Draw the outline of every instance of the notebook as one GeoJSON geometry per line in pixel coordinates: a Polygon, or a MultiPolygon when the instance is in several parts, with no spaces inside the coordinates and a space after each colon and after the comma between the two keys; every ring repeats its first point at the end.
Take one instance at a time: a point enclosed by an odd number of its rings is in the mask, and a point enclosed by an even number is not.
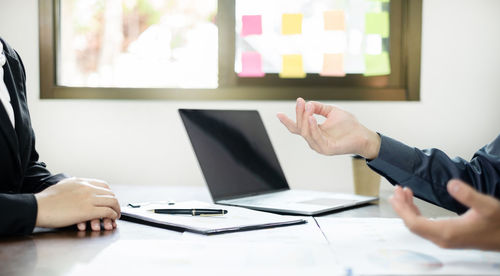
{"type": "Polygon", "coordinates": [[[212,204],[198,201],[179,202],[174,205],[162,204],[148,204],[134,208],[129,206],[122,207],[121,219],[139,223],[144,223],[149,225],[167,228],[175,230],[183,230],[206,235],[259,229],[276,227],[307,223],[304,219],[292,216],[286,216],[274,214],[237,207],[212,204]],[[180,209],[184,208],[189,209],[206,208],[225,209],[229,213],[219,216],[203,216],[158,214],[154,213],[152,209],[166,209],[171,208],[180,209]]]}

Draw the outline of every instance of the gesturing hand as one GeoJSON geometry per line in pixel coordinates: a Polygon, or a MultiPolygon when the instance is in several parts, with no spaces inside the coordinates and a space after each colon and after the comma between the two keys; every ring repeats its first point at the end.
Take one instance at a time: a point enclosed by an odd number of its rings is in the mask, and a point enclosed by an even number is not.
{"type": "Polygon", "coordinates": [[[470,208],[467,212],[456,218],[437,220],[430,220],[422,217],[418,209],[413,203],[413,195],[411,190],[407,188],[403,189],[399,185],[390,201],[394,209],[397,213],[404,221],[405,225],[414,233],[433,242],[441,247],[448,248],[474,248],[488,250],[500,250],[500,201],[490,196],[481,194],[465,183],[459,180],[451,180],[447,186],[448,192],[457,200],[470,208]]]}
{"type": "Polygon", "coordinates": [[[281,113],[276,114],[280,120],[287,128],[292,133],[300,135],[305,139],[311,148],[319,153],[327,155],[353,154],[357,154],[369,159],[377,158],[380,147],[380,138],[378,134],[370,130],[364,126],[351,114],[339,108],[313,101],[306,103],[302,98],[298,98],[296,105],[296,122],[281,113]],[[326,118],[324,123],[318,124],[313,115],[315,114],[320,115],[326,118]]]}
{"type": "Polygon", "coordinates": [[[120,217],[120,207],[118,201],[113,193],[105,182],[99,180],[75,178],[65,179],[35,195],[38,206],[38,210],[36,226],[51,228],[62,227],[77,224],[80,230],[85,230],[85,223],[81,222],[91,221],[91,226],[93,230],[100,230],[100,219],[103,219],[104,225],[108,231],[117,226],[114,221],[120,217]]]}

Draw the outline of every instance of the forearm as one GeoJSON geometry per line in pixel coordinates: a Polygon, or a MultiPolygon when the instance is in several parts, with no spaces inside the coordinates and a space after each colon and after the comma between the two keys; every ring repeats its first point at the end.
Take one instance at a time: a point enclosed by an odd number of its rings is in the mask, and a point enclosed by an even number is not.
{"type": "Polygon", "coordinates": [[[31,234],[35,226],[37,214],[37,203],[33,194],[0,194],[0,209],[3,210],[0,216],[0,236],[9,235],[26,235],[31,234]]]}
{"type": "Polygon", "coordinates": [[[467,182],[480,191],[498,197],[498,182],[500,178],[499,171],[500,162],[497,156],[486,153],[483,149],[479,151],[471,162],[458,158],[451,159],[444,153],[438,149],[422,150],[411,147],[385,136],[381,136],[381,145],[379,154],[377,158],[368,162],[370,167],[388,179],[391,183],[409,187],[414,191],[416,196],[425,200],[454,211],[461,213],[468,209],[451,197],[446,189],[446,185],[449,180],[455,178],[461,179],[467,182]]]}
{"type": "Polygon", "coordinates": [[[37,193],[59,182],[64,179],[69,178],[69,176],[65,174],[51,174],[46,168],[44,163],[40,162],[32,162],[29,167],[25,175],[23,182],[23,187],[22,192],[29,193],[37,193]]]}

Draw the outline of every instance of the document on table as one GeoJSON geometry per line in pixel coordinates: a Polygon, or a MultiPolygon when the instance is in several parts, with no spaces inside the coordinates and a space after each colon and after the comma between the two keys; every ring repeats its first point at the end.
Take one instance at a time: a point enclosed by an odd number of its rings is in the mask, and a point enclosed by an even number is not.
{"type": "Polygon", "coordinates": [[[339,275],[346,276],[345,270],[336,265],[330,248],[325,244],[321,245],[302,243],[270,243],[266,242],[256,243],[201,243],[197,241],[173,240],[121,240],[114,243],[102,251],[88,264],[75,267],[68,275],[76,276],[101,275],[201,275],[205,276],[234,275],[242,276],[267,275],[325,275],[332,276],[339,275]]]}
{"type": "Polygon", "coordinates": [[[306,220],[308,223],[286,227],[282,227],[266,229],[261,229],[249,232],[240,232],[230,233],[223,235],[216,235],[206,236],[188,232],[183,232],[181,239],[184,241],[195,241],[201,243],[213,243],[217,244],[224,243],[271,243],[294,244],[300,243],[315,244],[328,244],[328,243],[320,229],[312,217],[296,217],[306,220]]]}
{"type": "Polygon", "coordinates": [[[133,221],[154,223],[156,225],[174,227],[201,234],[214,234],[258,229],[299,224],[307,222],[306,220],[292,216],[285,216],[238,207],[211,204],[197,201],[184,202],[178,203],[172,206],[164,204],[151,204],[143,206],[139,208],[126,207],[122,207],[122,218],[127,219],[132,218],[133,221]],[[160,214],[154,213],[152,209],[162,209],[164,208],[181,208],[192,209],[209,208],[224,209],[228,211],[227,215],[217,216],[202,216],[182,215],[160,214]]]}
{"type": "Polygon", "coordinates": [[[354,274],[371,275],[369,274],[399,275],[403,274],[408,275],[440,275],[444,274],[463,275],[500,275],[500,253],[475,250],[463,250],[443,249],[409,231],[400,219],[374,218],[316,218],[321,229],[325,235],[339,263],[344,266],[352,268],[354,274]]]}

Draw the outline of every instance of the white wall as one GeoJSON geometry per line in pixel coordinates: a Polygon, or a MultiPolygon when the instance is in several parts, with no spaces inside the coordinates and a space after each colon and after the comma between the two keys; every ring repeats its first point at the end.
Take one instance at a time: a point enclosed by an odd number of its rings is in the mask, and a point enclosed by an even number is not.
{"type": "MultiPolygon", "coordinates": [[[[288,134],[275,117],[276,112],[283,111],[293,115],[294,105],[293,101],[273,102],[250,101],[245,102],[114,101],[108,100],[39,100],[38,0],[0,0],[0,35],[19,51],[27,70],[27,83],[32,120],[37,136],[37,147],[42,160],[46,161],[53,172],[63,171],[76,176],[88,176],[105,179],[111,183],[169,185],[203,185],[204,181],[176,110],[181,107],[206,108],[235,108],[258,109],[261,113],[289,181],[293,187],[320,189],[335,191],[351,191],[352,180],[349,156],[325,157],[312,152],[300,138],[288,134]]],[[[425,0],[423,18],[421,102],[332,102],[356,114],[362,122],[372,128],[418,147],[438,147],[453,155],[458,155],[468,158],[480,147],[494,138],[500,131],[500,16],[500,0],[425,0]]]]}

